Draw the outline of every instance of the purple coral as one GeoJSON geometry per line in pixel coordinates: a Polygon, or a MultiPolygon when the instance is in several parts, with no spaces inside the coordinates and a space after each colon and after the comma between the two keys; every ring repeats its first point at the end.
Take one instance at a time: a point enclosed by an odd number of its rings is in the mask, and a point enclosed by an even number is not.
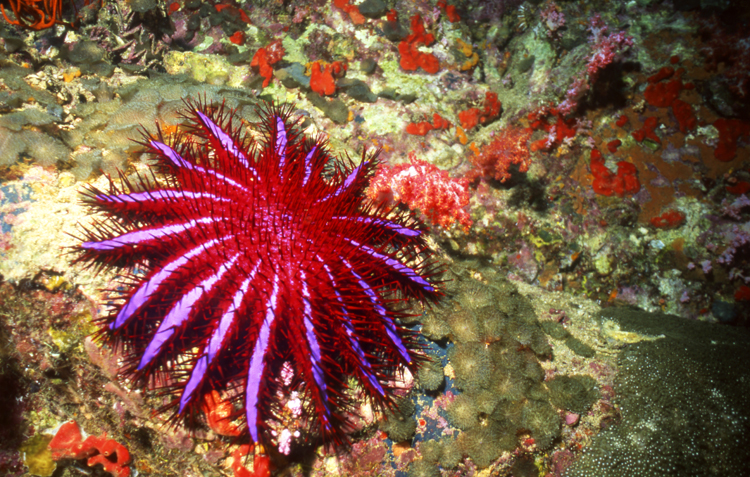
{"type": "Polygon", "coordinates": [[[541,17],[548,29],[547,33],[548,37],[559,37],[559,30],[565,25],[566,21],[564,13],[563,13],[555,2],[551,2],[539,12],[541,17]]]}
{"type": "Polygon", "coordinates": [[[619,57],[624,49],[633,45],[633,39],[623,31],[607,35],[608,27],[601,18],[599,13],[590,18],[588,28],[591,34],[589,41],[593,51],[592,55],[588,58],[586,68],[586,76],[578,75],[568,89],[565,100],[558,105],[557,109],[563,116],[568,115],[577,109],[580,100],[591,87],[596,80],[600,71],[619,57]]]}
{"type": "Polygon", "coordinates": [[[738,248],[750,243],[750,231],[748,231],[747,227],[750,223],[747,223],[742,226],[734,225],[727,235],[731,242],[717,260],[719,263],[727,265],[733,262],[735,252],[736,254],[738,248]]]}
{"type": "Polygon", "coordinates": [[[607,35],[608,27],[602,20],[600,15],[596,14],[590,19],[588,28],[591,33],[590,42],[593,46],[594,52],[588,61],[587,68],[588,75],[592,83],[599,71],[614,61],[625,48],[633,45],[633,37],[626,35],[624,31],[607,35]]]}
{"type": "Polygon", "coordinates": [[[725,199],[722,201],[721,208],[723,215],[733,218],[737,220],[741,220],[741,211],[746,207],[750,207],[750,200],[747,196],[743,194],[730,203],[729,200],[725,199]]]}

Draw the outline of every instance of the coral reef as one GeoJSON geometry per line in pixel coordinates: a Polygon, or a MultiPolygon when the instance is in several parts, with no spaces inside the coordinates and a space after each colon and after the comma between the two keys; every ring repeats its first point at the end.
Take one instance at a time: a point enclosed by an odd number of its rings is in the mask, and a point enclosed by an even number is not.
{"type": "Polygon", "coordinates": [[[438,477],[441,475],[439,469],[431,462],[424,460],[418,460],[411,463],[408,469],[407,476],[410,477],[438,477]]]}
{"type": "Polygon", "coordinates": [[[453,426],[463,430],[467,430],[474,427],[478,424],[479,408],[471,397],[465,394],[462,394],[455,397],[453,401],[447,407],[446,412],[449,423],[453,426]]]}
{"type": "Polygon", "coordinates": [[[447,172],[443,171],[431,164],[414,159],[410,164],[404,164],[391,167],[381,165],[368,190],[369,197],[378,203],[395,203],[402,202],[409,205],[413,209],[418,209],[436,225],[448,227],[456,221],[467,229],[471,224],[471,220],[464,209],[468,202],[467,179],[452,179],[447,172]]]}
{"type": "Polygon", "coordinates": [[[417,381],[422,388],[428,391],[434,391],[440,388],[444,382],[444,377],[443,368],[438,357],[432,357],[432,360],[422,364],[417,375],[417,381]]]}
{"type": "Polygon", "coordinates": [[[558,376],[547,381],[546,384],[549,390],[551,402],[560,408],[568,410],[579,414],[588,410],[599,398],[599,393],[595,390],[596,382],[592,377],[583,375],[581,376],[558,376]]]}
{"type": "Polygon", "coordinates": [[[551,348],[529,303],[515,293],[513,285],[496,276],[483,283],[454,274],[455,279],[449,283],[448,293],[452,298],[451,303],[438,311],[434,310],[424,318],[428,322],[443,320],[449,324],[448,336],[452,344],[447,351],[451,380],[448,386],[454,390],[446,400],[444,414],[449,425],[459,431],[455,442],[448,440],[441,441],[442,453],[438,458],[435,443],[430,443],[426,452],[431,460],[438,460],[444,469],[450,469],[457,456],[466,456],[478,468],[487,468],[500,457],[501,453],[512,451],[522,445],[523,435],[539,449],[548,449],[561,434],[561,419],[550,401],[578,408],[593,404],[588,399],[598,400],[598,395],[592,394],[591,382],[582,377],[557,376],[559,386],[548,389],[544,386],[545,372],[539,363],[551,356],[551,348]],[[575,384],[585,387],[582,392],[575,384]]]}
{"type": "MultiPolygon", "coordinates": [[[[692,441],[712,446],[720,456],[745,455],[728,441],[656,414],[642,415],[660,425],[650,433],[630,410],[623,425],[620,405],[645,402],[623,384],[634,380],[631,360],[652,368],[632,351],[653,345],[609,323],[597,324],[599,308],[631,307],[744,329],[750,322],[750,146],[746,9],[741,2],[465,1],[386,2],[379,0],[313,0],[306,2],[202,2],[197,0],[59,1],[0,0],[4,10],[0,23],[0,383],[9,393],[0,403],[12,414],[0,423],[0,474],[72,472],[73,460],[52,461],[46,444],[60,424],[75,419],[82,428],[127,444],[134,474],[159,475],[267,474],[271,466],[283,475],[406,475],[407,471],[463,475],[565,475],[578,459],[585,475],[649,474],[655,468],[700,475],[713,466],[732,475],[733,462],[693,458],[692,441]],[[399,398],[408,396],[415,409],[391,422],[396,442],[381,430],[384,415],[361,400],[361,386],[342,381],[354,403],[344,416],[354,432],[351,450],[335,455],[312,444],[291,445],[306,422],[308,402],[282,383],[273,418],[280,457],[252,466],[263,450],[237,444],[243,421],[226,395],[210,393],[198,405],[207,418],[192,434],[164,424],[163,415],[149,412],[168,405],[166,396],[140,395],[115,378],[121,353],[88,340],[116,277],[72,266],[60,247],[72,247],[75,223],[90,223],[79,203],[85,184],[107,189],[106,175],[139,187],[138,175],[164,186],[166,177],[132,139],[157,134],[156,120],[167,140],[182,132],[186,122],[179,114],[186,97],[221,104],[249,124],[259,121],[254,109],[263,101],[292,104],[302,132],[323,139],[344,157],[379,149],[380,170],[366,193],[378,201],[425,217],[424,238],[447,266],[445,306],[404,309],[396,325],[408,328],[431,361],[412,374],[396,372],[392,384],[399,398]],[[663,457],[655,464],[628,443],[645,442],[663,457]],[[451,413],[467,402],[474,418],[461,425],[451,413]],[[485,455],[473,444],[489,433],[498,439],[485,455]],[[488,366],[471,376],[477,361],[488,366]]],[[[660,388],[646,379],[653,395],[689,413],[698,394],[660,388]]],[[[742,423],[743,415],[707,399],[707,409],[742,423]]],[[[693,416],[712,426],[721,426],[699,410],[693,416]]],[[[323,179],[336,177],[333,159],[323,179]]]]}

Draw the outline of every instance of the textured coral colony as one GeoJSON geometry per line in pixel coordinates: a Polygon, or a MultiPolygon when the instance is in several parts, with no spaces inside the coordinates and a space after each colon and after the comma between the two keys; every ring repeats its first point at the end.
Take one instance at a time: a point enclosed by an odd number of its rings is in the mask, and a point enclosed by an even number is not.
{"type": "Polygon", "coordinates": [[[226,476],[493,476],[572,477],[745,475],[750,456],[750,382],[744,375],[750,356],[750,13],[750,6],[721,1],[429,0],[0,0],[0,475],[226,476]]]}

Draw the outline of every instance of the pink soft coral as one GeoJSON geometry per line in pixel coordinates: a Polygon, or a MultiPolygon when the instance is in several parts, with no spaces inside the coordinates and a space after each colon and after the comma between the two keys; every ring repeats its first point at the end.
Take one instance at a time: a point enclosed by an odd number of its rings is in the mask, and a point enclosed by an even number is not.
{"type": "Polygon", "coordinates": [[[557,108],[564,117],[573,114],[578,107],[580,101],[595,82],[601,70],[621,57],[626,49],[634,45],[633,38],[622,31],[615,33],[608,34],[608,27],[598,13],[589,19],[588,29],[591,34],[589,41],[593,51],[587,62],[585,75],[580,74],[576,76],[567,91],[566,98],[557,108]]]}
{"type": "Polygon", "coordinates": [[[379,203],[387,201],[400,202],[404,203],[412,209],[419,209],[433,223],[447,228],[457,221],[466,230],[472,225],[472,221],[465,209],[469,202],[468,179],[461,179],[451,178],[448,173],[429,163],[412,158],[410,163],[393,166],[381,165],[371,182],[368,191],[368,196],[373,200],[379,203]]]}

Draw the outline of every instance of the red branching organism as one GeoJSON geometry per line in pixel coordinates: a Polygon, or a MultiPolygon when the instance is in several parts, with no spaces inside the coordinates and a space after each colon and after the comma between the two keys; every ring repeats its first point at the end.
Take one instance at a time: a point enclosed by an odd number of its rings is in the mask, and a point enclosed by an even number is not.
{"type": "Polygon", "coordinates": [[[401,202],[413,209],[419,209],[433,224],[448,228],[456,221],[466,229],[472,225],[472,221],[468,213],[465,209],[469,202],[468,184],[470,180],[451,178],[448,173],[429,163],[412,158],[410,163],[401,164],[394,166],[381,165],[372,181],[368,190],[368,196],[377,203],[401,202]]]}
{"type": "Polygon", "coordinates": [[[273,76],[273,70],[272,66],[281,60],[286,53],[281,41],[282,40],[274,40],[265,47],[258,49],[251,61],[250,66],[257,69],[260,75],[264,78],[263,87],[264,88],[268,86],[273,76]]]}
{"type": "Polygon", "coordinates": [[[579,107],[579,102],[596,81],[601,70],[621,57],[624,51],[633,45],[633,38],[622,31],[615,33],[608,34],[608,27],[598,13],[590,18],[588,28],[591,34],[589,41],[592,48],[592,53],[587,62],[585,75],[577,75],[567,90],[565,100],[557,106],[557,110],[565,117],[571,114],[579,107]]]}
{"type": "Polygon", "coordinates": [[[481,148],[480,154],[471,156],[471,161],[477,168],[476,175],[483,177],[491,177],[501,182],[505,182],[510,176],[510,165],[518,165],[519,172],[527,172],[531,161],[528,143],[531,132],[527,129],[510,126],[497,132],[493,141],[481,148]]]}
{"type": "Polygon", "coordinates": [[[407,124],[405,131],[407,134],[414,135],[425,136],[429,131],[434,130],[449,129],[452,125],[450,122],[443,118],[437,113],[433,113],[433,123],[429,123],[428,121],[414,122],[407,124]]]}
{"type": "MultiPolygon", "coordinates": [[[[28,29],[37,30],[47,29],[58,23],[75,29],[74,22],[72,24],[64,21],[62,16],[63,4],[63,0],[2,0],[0,3],[0,10],[7,23],[28,29]],[[15,20],[9,18],[6,12],[6,4],[15,16],[15,20]]],[[[75,2],[71,1],[71,5],[76,9],[75,2]]]]}
{"type": "Polygon", "coordinates": [[[551,38],[555,38],[559,39],[560,35],[559,31],[566,25],[566,19],[564,13],[554,1],[550,1],[541,9],[539,13],[542,20],[547,29],[547,36],[551,38]]]}
{"type": "Polygon", "coordinates": [[[468,131],[479,124],[485,125],[496,119],[500,114],[502,105],[498,98],[497,93],[488,91],[485,95],[484,105],[482,109],[476,108],[472,108],[459,112],[458,117],[464,130],[468,131]]]}
{"type": "Polygon", "coordinates": [[[617,163],[618,168],[616,173],[612,172],[605,164],[604,159],[601,154],[597,149],[592,149],[590,157],[590,167],[593,178],[592,187],[596,194],[608,196],[616,195],[619,197],[636,194],[640,189],[640,183],[638,179],[636,167],[631,163],[623,161],[617,163]]]}
{"type": "Polygon", "coordinates": [[[245,457],[255,448],[252,445],[244,444],[238,447],[232,454],[232,469],[234,473],[234,477],[267,477],[271,474],[269,457],[256,451],[253,456],[252,471],[248,470],[243,464],[245,457]]]}
{"type": "Polygon", "coordinates": [[[361,14],[357,5],[351,5],[348,0],[334,0],[333,4],[337,8],[342,10],[349,15],[352,22],[356,25],[361,25],[365,23],[367,19],[361,14]]]}

